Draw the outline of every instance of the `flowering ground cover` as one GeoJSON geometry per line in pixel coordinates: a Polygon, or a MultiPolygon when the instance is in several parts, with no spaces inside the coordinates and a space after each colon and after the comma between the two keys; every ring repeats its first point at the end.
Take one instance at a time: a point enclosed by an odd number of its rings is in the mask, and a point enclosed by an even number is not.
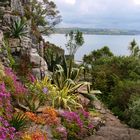
{"type": "MultiPolygon", "coordinates": [[[[57,97],[61,92],[61,90],[55,85],[51,82],[51,80],[46,77],[42,80],[38,80],[31,74],[26,77],[27,79],[25,84],[22,81],[11,68],[6,67],[2,70],[4,74],[0,76],[0,140],[49,140],[53,139],[60,140],[80,140],[90,135],[94,134],[95,128],[94,124],[92,120],[92,116],[90,112],[88,112],[88,107],[86,108],[81,106],[76,108],[71,106],[68,108],[62,108],[66,105],[62,105],[62,103],[65,104],[65,99],[61,104],[61,100],[59,101],[54,99],[57,92],[57,97]],[[55,102],[55,106],[58,102],[58,105],[54,107],[54,100],[55,102]],[[31,128],[33,125],[34,129],[31,128]]],[[[79,105],[81,103],[76,100],[76,101],[79,105]]],[[[62,91],[67,92],[67,90],[62,91]]],[[[79,95],[73,95],[78,96],[79,95]]]]}

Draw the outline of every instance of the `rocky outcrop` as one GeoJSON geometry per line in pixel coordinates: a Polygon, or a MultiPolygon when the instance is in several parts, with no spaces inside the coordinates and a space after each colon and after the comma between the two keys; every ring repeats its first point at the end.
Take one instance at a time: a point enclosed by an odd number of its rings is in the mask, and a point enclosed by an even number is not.
{"type": "MultiPolygon", "coordinates": [[[[23,55],[25,54],[29,56],[30,60],[29,64],[30,63],[34,65],[31,66],[33,66],[32,71],[35,76],[40,79],[46,75],[49,75],[47,64],[44,59],[43,57],[44,55],[44,46],[43,42],[38,43],[34,44],[34,38],[32,38],[31,31],[31,20],[27,21],[27,25],[26,29],[28,33],[26,37],[22,37],[21,39],[15,38],[8,38],[8,44],[11,49],[11,53],[15,55],[19,54],[15,57],[17,58],[21,58],[19,55],[23,55]]],[[[0,48],[4,48],[2,44],[3,44],[3,33],[6,33],[8,30],[9,26],[13,24],[13,22],[17,21],[22,19],[20,18],[24,16],[24,7],[22,7],[30,1],[28,0],[5,0],[1,2],[0,3],[0,30],[1,28],[0,35],[0,48]]],[[[6,50],[3,52],[1,52],[0,57],[4,65],[8,65],[9,64],[5,61],[9,60],[7,58],[6,50]]]]}

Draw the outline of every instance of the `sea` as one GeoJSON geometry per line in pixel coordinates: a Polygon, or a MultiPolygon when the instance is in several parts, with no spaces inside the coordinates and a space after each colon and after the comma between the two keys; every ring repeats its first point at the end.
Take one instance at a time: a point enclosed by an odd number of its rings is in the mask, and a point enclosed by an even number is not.
{"type": "MultiPolygon", "coordinates": [[[[131,40],[132,42],[134,38],[139,46],[140,46],[140,35],[84,35],[84,42],[83,46],[80,47],[77,51],[75,55],[75,60],[78,61],[82,61],[84,55],[90,54],[91,51],[99,49],[105,46],[108,46],[113,53],[118,56],[122,56],[124,55],[126,56],[130,54],[130,52],[128,48],[130,44],[131,40]]],[[[67,42],[65,35],[66,34],[53,34],[49,36],[43,36],[43,37],[45,41],[50,41],[48,42],[53,43],[58,46],[64,49],[65,50],[65,54],[68,54],[68,52],[65,46],[67,42]]]]}

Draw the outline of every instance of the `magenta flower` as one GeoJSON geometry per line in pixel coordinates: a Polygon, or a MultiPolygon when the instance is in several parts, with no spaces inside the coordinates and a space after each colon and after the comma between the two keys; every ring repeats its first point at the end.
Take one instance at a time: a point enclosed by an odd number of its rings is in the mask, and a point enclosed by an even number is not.
{"type": "Polygon", "coordinates": [[[67,132],[65,127],[61,126],[60,126],[56,128],[57,132],[62,136],[60,137],[67,138],[67,132]]]}
{"type": "Polygon", "coordinates": [[[33,83],[36,81],[36,78],[34,77],[35,76],[30,73],[28,76],[29,81],[33,83]]]}
{"type": "Polygon", "coordinates": [[[5,67],[5,72],[6,76],[12,80],[13,81],[13,85],[14,91],[11,92],[15,92],[13,94],[17,95],[27,93],[27,89],[25,87],[19,80],[15,74],[12,70],[12,69],[5,67]]]}

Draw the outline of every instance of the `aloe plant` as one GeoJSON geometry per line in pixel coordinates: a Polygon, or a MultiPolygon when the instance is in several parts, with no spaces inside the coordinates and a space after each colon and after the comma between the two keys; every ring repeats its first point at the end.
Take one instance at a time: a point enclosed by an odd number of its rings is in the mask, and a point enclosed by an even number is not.
{"type": "Polygon", "coordinates": [[[15,38],[19,38],[19,39],[24,36],[27,36],[28,31],[27,31],[26,27],[27,23],[23,20],[16,20],[18,21],[14,21],[12,25],[9,30],[10,30],[10,36],[15,38]]]}

